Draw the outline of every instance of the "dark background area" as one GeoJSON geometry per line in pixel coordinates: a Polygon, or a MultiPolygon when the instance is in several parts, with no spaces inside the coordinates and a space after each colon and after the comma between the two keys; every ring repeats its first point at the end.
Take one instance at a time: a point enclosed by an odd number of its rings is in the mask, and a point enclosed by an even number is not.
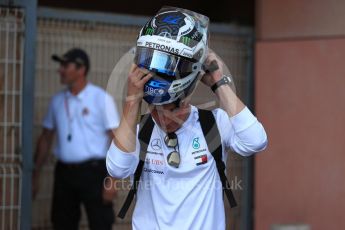
{"type": "Polygon", "coordinates": [[[177,5],[176,1],[163,1],[159,0],[147,1],[140,1],[136,0],[126,1],[102,0],[38,0],[39,6],[43,6],[74,9],[77,10],[98,11],[112,13],[130,14],[152,16],[164,5],[174,6],[191,10],[207,15],[210,18],[211,22],[222,22],[233,23],[241,25],[254,26],[254,16],[255,0],[225,0],[221,1],[203,0],[198,0],[180,1],[177,5]],[[98,5],[94,5],[96,1],[98,5]]]}

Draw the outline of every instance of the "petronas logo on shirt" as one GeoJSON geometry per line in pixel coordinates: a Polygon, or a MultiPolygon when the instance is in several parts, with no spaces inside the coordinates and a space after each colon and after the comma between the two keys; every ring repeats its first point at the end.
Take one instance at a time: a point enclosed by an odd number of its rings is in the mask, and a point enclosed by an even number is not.
{"type": "Polygon", "coordinates": [[[193,139],[192,147],[195,149],[199,149],[200,148],[199,137],[197,137],[193,139]]]}

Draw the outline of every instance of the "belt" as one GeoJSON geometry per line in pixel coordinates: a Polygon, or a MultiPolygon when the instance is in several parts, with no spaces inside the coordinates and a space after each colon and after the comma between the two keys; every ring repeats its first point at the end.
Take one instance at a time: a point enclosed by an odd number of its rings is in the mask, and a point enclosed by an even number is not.
{"type": "Polygon", "coordinates": [[[105,166],[105,159],[91,159],[86,161],[75,163],[67,163],[59,161],[58,160],[57,165],[66,168],[89,168],[101,166],[105,166]]]}

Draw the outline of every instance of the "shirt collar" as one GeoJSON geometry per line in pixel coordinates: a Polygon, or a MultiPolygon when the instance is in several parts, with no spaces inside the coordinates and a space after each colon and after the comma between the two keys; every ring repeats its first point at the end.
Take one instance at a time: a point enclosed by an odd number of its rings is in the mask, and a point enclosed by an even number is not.
{"type": "Polygon", "coordinates": [[[81,100],[83,100],[87,95],[89,90],[88,90],[90,87],[90,83],[87,83],[87,84],[82,91],[77,94],[76,97],[81,100]]]}
{"type": "Polygon", "coordinates": [[[88,82],[84,88],[76,95],[75,96],[67,89],[66,88],[66,92],[65,94],[67,98],[74,97],[79,98],[77,99],[82,100],[87,96],[91,83],[88,82]]]}
{"type": "Polygon", "coordinates": [[[176,134],[180,134],[179,133],[183,132],[183,130],[187,128],[187,129],[193,127],[193,118],[195,118],[195,113],[196,115],[198,111],[196,107],[192,105],[190,105],[191,109],[190,110],[189,116],[188,117],[179,129],[175,131],[176,134]]]}

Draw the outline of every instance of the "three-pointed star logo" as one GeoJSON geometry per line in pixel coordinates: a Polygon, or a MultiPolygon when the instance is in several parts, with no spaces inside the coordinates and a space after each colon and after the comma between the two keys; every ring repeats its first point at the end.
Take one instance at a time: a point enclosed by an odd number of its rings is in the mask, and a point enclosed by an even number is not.
{"type": "Polygon", "coordinates": [[[160,139],[154,139],[151,141],[151,145],[152,149],[156,150],[160,150],[161,148],[161,143],[160,139]]]}

